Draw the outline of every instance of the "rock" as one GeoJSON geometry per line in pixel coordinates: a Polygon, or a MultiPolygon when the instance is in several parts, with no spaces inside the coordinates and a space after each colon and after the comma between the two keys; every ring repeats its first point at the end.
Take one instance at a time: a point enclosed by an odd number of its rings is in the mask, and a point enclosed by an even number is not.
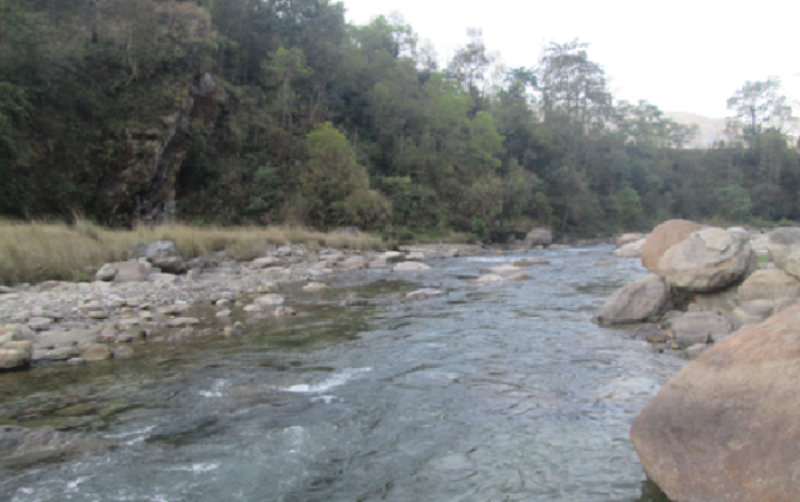
{"type": "Polygon", "coordinates": [[[43,317],[36,317],[29,319],[27,324],[30,329],[34,331],[45,331],[50,329],[51,325],[51,319],[43,317]]]}
{"type": "Polygon", "coordinates": [[[113,281],[118,271],[118,270],[113,264],[107,263],[100,268],[95,275],[95,279],[99,281],[113,281]]]}
{"type": "Polygon", "coordinates": [[[284,318],[294,316],[295,312],[293,308],[285,306],[278,306],[272,313],[273,317],[280,318],[284,318]]]}
{"type": "Polygon", "coordinates": [[[0,467],[7,468],[17,468],[27,467],[39,462],[62,460],[70,456],[100,450],[110,446],[109,442],[98,439],[86,438],[68,433],[58,432],[48,427],[32,430],[9,426],[0,426],[0,467]]]}
{"type": "Polygon", "coordinates": [[[285,301],[283,296],[276,294],[267,294],[254,299],[254,304],[264,306],[273,306],[282,305],[285,301]]]}
{"type": "Polygon", "coordinates": [[[800,227],[787,227],[775,230],[768,234],[769,235],[768,246],[770,258],[778,267],[796,278],[800,278],[800,227]]]}
{"type": "Polygon", "coordinates": [[[504,264],[480,270],[480,274],[495,274],[499,275],[504,274],[510,274],[519,272],[519,267],[512,265],[504,264]]]}
{"type": "Polygon", "coordinates": [[[735,329],[730,320],[716,312],[705,311],[707,312],[689,312],[682,316],[668,320],[663,325],[674,348],[685,348],[700,343],[716,342],[726,337],[735,329]]]}
{"type": "Polygon", "coordinates": [[[124,359],[133,357],[134,353],[133,349],[127,346],[118,347],[113,349],[112,353],[114,359],[124,359]]]}
{"type": "Polygon", "coordinates": [[[800,295],[800,280],[793,276],[779,269],[772,269],[770,270],[759,270],[752,274],[738,289],[739,297],[742,302],[764,299],[773,300],[780,297],[787,297],[797,299],[800,295]]]}
{"type": "Polygon", "coordinates": [[[750,242],[751,236],[749,231],[742,227],[729,227],[725,230],[737,236],[742,240],[746,242],[750,242]]]}
{"type": "Polygon", "coordinates": [[[367,268],[368,264],[368,260],[364,257],[360,256],[352,256],[342,261],[337,264],[337,268],[345,270],[353,270],[367,268]]]}
{"type": "Polygon", "coordinates": [[[527,234],[523,244],[523,248],[529,249],[538,245],[547,246],[551,245],[553,240],[551,232],[544,228],[535,228],[527,234]]]}
{"type": "Polygon", "coordinates": [[[81,358],[88,362],[107,360],[112,358],[112,353],[108,346],[104,345],[92,345],[81,354],[81,358]]]}
{"type": "Polygon", "coordinates": [[[430,288],[424,288],[408,293],[405,298],[408,300],[422,300],[442,295],[442,291],[430,288]]]}
{"type": "Polygon", "coordinates": [[[572,246],[568,244],[553,244],[549,246],[548,247],[549,250],[563,250],[572,249],[572,246]]]}
{"type": "Polygon", "coordinates": [[[18,324],[11,324],[0,327],[0,339],[5,336],[11,337],[7,341],[16,341],[20,340],[35,341],[36,335],[32,329],[24,325],[18,324]]]}
{"type": "Polygon", "coordinates": [[[646,241],[644,238],[637,241],[632,242],[624,245],[613,252],[614,255],[619,257],[626,258],[635,258],[641,256],[643,247],[646,241]]]}
{"type": "Polygon", "coordinates": [[[86,316],[92,319],[99,320],[107,319],[108,317],[108,313],[104,311],[98,310],[93,310],[95,311],[91,311],[87,312],[86,316]]]}
{"type": "Polygon", "coordinates": [[[758,257],[770,257],[769,246],[769,234],[764,234],[752,235],[751,233],[750,241],[751,249],[755,252],[758,257]]]}
{"type": "Polygon", "coordinates": [[[73,357],[66,360],[66,363],[71,366],[82,366],[87,364],[87,362],[85,359],[77,357],[73,357]]]}
{"type": "Polygon", "coordinates": [[[705,225],[685,220],[680,220],[676,219],[667,221],[655,227],[646,239],[641,251],[642,264],[647,268],[657,274],[661,271],[658,266],[659,261],[666,251],[673,246],[682,242],[693,233],[707,227],[705,225]]]}
{"type": "Polygon", "coordinates": [[[150,269],[147,264],[137,261],[127,261],[125,262],[116,262],[112,264],[117,270],[113,281],[119,283],[138,282],[142,282],[147,280],[150,269]]]}
{"type": "Polygon", "coordinates": [[[323,290],[327,288],[327,285],[323,283],[315,282],[310,282],[309,284],[305,285],[302,289],[303,291],[308,292],[318,292],[323,290]]]}
{"type": "Polygon", "coordinates": [[[662,277],[651,274],[620,289],[607,300],[594,319],[598,324],[607,325],[627,324],[641,322],[651,318],[661,317],[671,306],[671,297],[666,283],[662,277]]]}
{"type": "Polygon", "coordinates": [[[265,268],[277,266],[283,262],[281,260],[275,257],[261,257],[263,258],[258,258],[251,261],[250,264],[255,268],[265,268]]]}
{"type": "Polygon", "coordinates": [[[396,251],[387,251],[378,256],[376,260],[381,261],[388,263],[397,263],[407,260],[404,254],[400,252],[396,251]]]}
{"type": "Polygon", "coordinates": [[[200,320],[196,318],[188,317],[178,317],[180,318],[170,319],[166,324],[170,327],[183,327],[194,326],[200,324],[200,320]]]}
{"type": "Polygon", "coordinates": [[[405,257],[406,260],[418,261],[422,261],[426,259],[426,257],[425,253],[418,251],[413,251],[406,254],[405,257]]]}
{"type": "Polygon", "coordinates": [[[614,261],[598,261],[600,262],[596,262],[591,266],[596,267],[603,267],[614,266],[618,263],[614,261]]]}
{"type": "Polygon", "coordinates": [[[748,326],[716,344],[686,366],[662,388],[635,419],[629,434],[646,473],[665,493],[670,500],[686,502],[800,501],[798,470],[800,463],[800,429],[797,425],[800,409],[797,385],[800,380],[800,306],[794,306],[760,324],[748,326]]]}
{"type": "Polygon", "coordinates": [[[771,316],[775,309],[775,305],[774,301],[765,299],[759,299],[746,302],[733,311],[731,318],[734,323],[739,328],[747,325],[759,323],[771,316]]]}
{"type": "Polygon", "coordinates": [[[684,353],[689,360],[693,360],[698,358],[701,354],[708,350],[712,346],[705,343],[700,343],[691,346],[685,349],[684,353]]]}
{"type": "Polygon", "coordinates": [[[656,344],[666,343],[667,339],[667,333],[656,324],[645,324],[638,327],[632,332],[632,338],[645,341],[656,344]]]}
{"type": "Polygon", "coordinates": [[[215,316],[217,318],[227,318],[231,316],[232,312],[231,310],[222,310],[216,313],[215,316]]]}
{"type": "Polygon", "coordinates": [[[658,262],[659,274],[663,276],[670,286],[690,291],[707,292],[723,288],[740,279],[750,265],[751,253],[749,245],[733,234],[718,228],[706,228],[694,233],[684,240],[666,251],[658,262]]]}
{"type": "Polygon", "coordinates": [[[475,284],[486,284],[502,282],[505,280],[502,276],[495,274],[486,274],[480,276],[472,282],[475,284]]]}
{"type": "Polygon", "coordinates": [[[530,259],[526,259],[514,262],[514,266],[517,267],[524,268],[541,265],[549,265],[550,261],[546,259],[542,258],[534,258],[530,259]]]}
{"type": "Polygon", "coordinates": [[[413,261],[407,261],[405,262],[399,263],[391,270],[394,272],[412,272],[428,270],[432,267],[425,264],[419,262],[413,261]]]}
{"type": "Polygon", "coordinates": [[[617,248],[621,248],[626,245],[632,243],[646,239],[647,235],[639,233],[627,233],[617,236],[616,242],[617,248]]]}
{"type": "Polygon", "coordinates": [[[4,342],[0,348],[0,369],[12,369],[26,367],[30,364],[33,354],[33,349],[31,341],[19,340],[4,342]]]}
{"type": "Polygon", "coordinates": [[[533,277],[525,273],[517,273],[509,276],[507,280],[510,281],[522,281],[533,280],[533,277]]]}
{"type": "Polygon", "coordinates": [[[174,274],[178,274],[182,273],[186,270],[186,266],[177,249],[174,243],[170,241],[158,241],[151,243],[141,244],[136,247],[135,254],[137,258],[146,258],[154,266],[160,268],[162,272],[174,274]]]}
{"type": "Polygon", "coordinates": [[[0,295],[5,295],[10,294],[14,291],[12,289],[6,286],[0,285],[0,295]]]}
{"type": "Polygon", "coordinates": [[[708,293],[701,293],[689,294],[689,298],[693,297],[695,302],[688,306],[698,311],[717,311],[727,316],[731,314],[740,304],[739,297],[739,287],[738,282],[724,289],[708,293]]]}
{"type": "Polygon", "coordinates": [[[265,309],[260,305],[255,304],[251,304],[243,307],[243,311],[251,313],[252,312],[261,312],[265,309]]]}

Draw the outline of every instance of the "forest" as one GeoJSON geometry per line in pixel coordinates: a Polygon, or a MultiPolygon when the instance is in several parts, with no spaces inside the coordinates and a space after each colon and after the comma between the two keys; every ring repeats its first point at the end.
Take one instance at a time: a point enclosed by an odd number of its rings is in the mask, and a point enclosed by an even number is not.
{"type": "Polygon", "coordinates": [[[777,79],[747,82],[727,101],[731,112],[726,139],[704,149],[685,148],[698,129],[667,119],[654,103],[617,101],[609,90],[602,65],[589,57],[590,46],[577,39],[531,48],[532,67],[504,68],[474,29],[467,43],[445,65],[398,15],[382,16],[363,26],[345,22],[345,3],[323,0],[0,0],[0,217],[8,219],[68,219],[78,214],[115,228],[173,220],[202,225],[293,224],[325,229],[348,225],[393,236],[460,231],[498,240],[540,225],[561,233],[598,233],[647,228],[669,218],[760,224],[800,219],[800,153],[788,134],[794,117],[777,79]]]}

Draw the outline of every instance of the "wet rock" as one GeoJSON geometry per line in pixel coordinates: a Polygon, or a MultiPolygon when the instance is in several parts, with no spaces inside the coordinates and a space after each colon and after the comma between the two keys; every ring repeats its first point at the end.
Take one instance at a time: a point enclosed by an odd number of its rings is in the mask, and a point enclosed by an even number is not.
{"type": "Polygon", "coordinates": [[[365,306],[369,305],[369,300],[358,297],[352,294],[345,299],[341,301],[339,305],[343,307],[354,306],[365,306]]]}
{"type": "Polygon", "coordinates": [[[400,252],[396,251],[387,251],[378,256],[377,259],[384,262],[389,263],[397,263],[407,260],[404,254],[400,252]]]}
{"type": "Polygon", "coordinates": [[[542,258],[534,258],[528,259],[521,260],[514,262],[514,266],[517,267],[524,268],[541,265],[548,265],[551,263],[549,260],[542,258]]]}
{"type": "Polygon", "coordinates": [[[533,277],[525,273],[517,273],[509,276],[507,280],[510,281],[522,281],[533,280],[533,277]]]}
{"type": "Polygon", "coordinates": [[[393,267],[393,272],[412,272],[428,270],[432,268],[427,265],[419,262],[413,261],[406,261],[398,264],[393,267]]]}
{"type": "Polygon", "coordinates": [[[506,274],[511,274],[519,272],[519,267],[512,265],[508,264],[504,264],[480,270],[480,274],[495,274],[499,275],[506,274]]]}
{"type": "Polygon", "coordinates": [[[285,306],[279,306],[272,312],[272,316],[276,318],[286,318],[291,317],[295,315],[295,311],[293,308],[285,306]]]}
{"type": "Polygon", "coordinates": [[[664,314],[671,306],[671,296],[666,283],[662,277],[651,274],[620,289],[607,300],[594,319],[598,324],[605,325],[628,324],[641,322],[651,318],[657,318],[664,314]]]}
{"type": "Polygon", "coordinates": [[[800,306],[794,306],[760,324],[748,326],[717,343],[685,367],[663,387],[635,419],[631,428],[631,439],[647,474],[666,494],[670,500],[692,502],[800,501],[800,484],[796,481],[800,460],[800,430],[797,426],[800,406],[797,384],[800,379],[800,306]]]}
{"type": "Polygon", "coordinates": [[[133,357],[135,351],[131,347],[127,346],[123,346],[121,347],[117,347],[113,349],[113,359],[124,359],[133,357]]]}
{"type": "Polygon", "coordinates": [[[33,351],[32,342],[23,340],[8,341],[0,345],[0,369],[6,370],[10,369],[23,368],[29,366],[32,359],[33,351]]]}
{"type": "Polygon", "coordinates": [[[136,247],[135,254],[137,258],[145,258],[154,266],[159,268],[163,272],[174,274],[178,274],[182,273],[186,270],[186,266],[174,243],[170,241],[159,241],[151,243],[141,244],[136,247]]]}
{"type": "Polygon", "coordinates": [[[664,277],[670,286],[688,291],[705,292],[721,289],[737,281],[747,271],[751,258],[751,251],[749,245],[733,234],[718,228],[706,228],[692,234],[683,241],[667,250],[658,262],[659,273],[664,277]]]}
{"type": "Polygon", "coordinates": [[[618,236],[616,240],[616,244],[617,248],[621,248],[628,244],[647,239],[647,234],[637,233],[627,233],[618,236]]]}
{"type": "Polygon", "coordinates": [[[107,345],[93,345],[87,349],[81,354],[81,358],[88,362],[101,361],[111,359],[113,354],[107,345]]]}
{"type": "Polygon", "coordinates": [[[17,468],[30,466],[39,462],[61,460],[77,454],[100,451],[110,446],[109,442],[98,439],[88,438],[66,433],[58,432],[48,427],[32,430],[8,426],[0,426],[0,467],[12,467],[17,468]]]}
{"type": "Polygon", "coordinates": [[[107,263],[102,266],[95,274],[95,279],[99,281],[113,281],[118,271],[118,270],[113,264],[107,263]]]}
{"type": "Polygon", "coordinates": [[[497,274],[486,274],[480,276],[471,283],[478,284],[484,284],[499,283],[504,281],[503,277],[497,274]]]}
{"type": "Polygon", "coordinates": [[[598,261],[600,262],[596,262],[591,266],[596,267],[605,267],[614,266],[618,263],[617,262],[611,261],[598,261]]]}
{"type": "Polygon", "coordinates": [[[303,291],[308,292],[318,292],[323,290],[327,288],[327,285],[323,283],[315,282],[310,282],[309,284],[305,285],[302,289],[303,291]]]}
{"type": "Polygon", "coordinates": [[[87,362],[84,358],[75,357],[67,359],[66,363],[71,366],[83,366],[87,364],[87,362]]]}
{"type": "Polygon", "coordinates": [[[656,324],[645,324],[638,327],[631,333],[633,338],[655,344],[667,343],[667,333],[656,324]]]}
{"type": "Polygon", "coordinates": [[[181,318],[170,319],[166,324],[170,327],[183,327],[194,326],[200,324],[200,320],[196,318],[190,317],[179,317],[181,318]]]}
{"type": "Polygon", "coordinates": [[[243,311],[246,312],[250,313],[259,312],[263,312],[264,308],[263,306],[255,304],[251,304],[243,307],[243,311]]]}
{"type": "Polygon", "coordinates": [[[408,293],[405,298],[408,300],[422,300],[442,295],[442,291],[430,288],[424,288],[408,293]]]}
{"type": "Polygon", "coordinates": [[[673,348],[685,348],[700,343],[716,342],[725,338],[735,329],[732,323],[728,318],[714,312],[689,312],[682,316],[665,321],[664,326],[673,348]]]}
{"type": "Polygon", "coordinates": [[[227,318],[231,316],[232,312],[231,310],[222,310],[218,312],[215,315],[216,318],[227,318]]]}
{"type": "Polygon", "coordinates": [[[614,255],[619,257],[626,258],[634,258],[642,256],[642,252],[646,239],[643,238],[637,241],[631,242],[624,245],[613,252],[614,255]]]}
{"type": "Polygon", "coordinates": [[[676,219],[667,221],[657,226],[653,230],[648,236],[642,248],[641,254],[642,264],[647,268],[657,274],[661,272],[658,265],[659,261],[666,251],[673,246],[682,242],[692,234],[706,227],[706,226],[698,223],[685,220],[676,219]]]}
{"type": "Polygon", "coordinates": [[[345,270],[353,270],[366,268],[368,265],[368,261],[365,257],[359,256],[352,256],[342,261],[337,264],[337,268],[345,270]]]}

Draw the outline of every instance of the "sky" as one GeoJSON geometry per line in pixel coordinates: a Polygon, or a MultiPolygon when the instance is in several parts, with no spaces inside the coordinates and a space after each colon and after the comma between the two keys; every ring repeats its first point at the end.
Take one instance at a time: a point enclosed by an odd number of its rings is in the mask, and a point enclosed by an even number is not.
{"type": "Polygon", "coordinates": [[[418,35],[420,41],[431,40],[441,60],[448,60],[457,49],[468,42],[467,27],[482,27],[483,39],[488,51],[497,51],[508,67],[535,67],[545,45],[551,41],[562,43],[578,38],[589,43],[588,56],[605,69],[614,98],[636,102],[643,98],[664,111],[695,113],[706,117],[719,118],[733,115],[727,108],[727,99],[747,81],[765,80],[771,76],[780,76],[784,92],[792,101],[796,116],[800,115],[800,3],[795,0],[761,0],[757,2],[706,0],[669,0],[664,2],[617,0],[526,1],[522,0],[343,0],[349,23],[364,24],[376,16],[398,12],[418,35]]]}

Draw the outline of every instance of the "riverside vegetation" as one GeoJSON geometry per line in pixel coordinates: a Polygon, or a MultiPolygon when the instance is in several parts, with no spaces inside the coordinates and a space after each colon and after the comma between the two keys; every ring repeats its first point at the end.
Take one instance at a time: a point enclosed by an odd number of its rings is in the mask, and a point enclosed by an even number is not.
{"type": "Polygon", "coordinates": [[[399,16],[379,17],[365,26],[344,23],[345,4],[323,0],[269,1],[235,0],[73,0],[56,2],[0,0],[0,217],[68,219],[74,212],[111,227],[178,220],[206,224],[292,224],[325,229],[347,224],[397,237],[427,231],[473,231],[497,241],[539,225],[571,233],[646,228],[670,218],[779,221],[799,218],[800,156],[786,134],[793,116],[776,79],[747,83],[728,100],[732,114],[728,137],[705,150],[683,149],[696,129],[670,121],[654,104],[617,101],[609,91],[602,66],[590,58],[586,44],[577,41],[549,44],[533,68],[504,68],[475,31],[445,67],[399,16]]]}

